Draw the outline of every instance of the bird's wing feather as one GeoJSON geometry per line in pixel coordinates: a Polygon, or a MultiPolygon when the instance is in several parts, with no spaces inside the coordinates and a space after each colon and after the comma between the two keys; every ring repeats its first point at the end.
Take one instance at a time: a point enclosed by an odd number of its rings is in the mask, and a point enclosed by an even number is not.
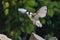
{"type": "Polygon", "coordinates": [[[34,33],[32,33],[37,40],[46,40],[44,39],[38,35],[34,33]]]}
{"type": "Polygon", "coordinates": [[[47,12],[47,8],[48,7],[44,6],[42,7],[35,13],[35,17],[39,17],[42,18],[46,16],[47,12]]]}
{"type": "Polygon", "coordinates": [[[18,10],[19,12],[27,14],[29,16],[33,15],[33,13],[27,10],[22,8],[18,8],[18,10]]]}
{"type": "Polygon", "coordinates": [[[28,10],[22,8],[18,8],[18,11],[22,13],[24,13],[28,10]]]}

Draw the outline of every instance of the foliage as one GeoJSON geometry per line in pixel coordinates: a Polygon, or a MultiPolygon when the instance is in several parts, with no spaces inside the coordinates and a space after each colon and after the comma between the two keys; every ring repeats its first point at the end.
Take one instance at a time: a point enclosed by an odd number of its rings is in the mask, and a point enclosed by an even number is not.
{"type": "Polygon", "coordinates": [[[38,32],[42,33],[44,37],[49,34],[51,35],[50,33],[53,33],[53,36],[57,36],[58,38],[60,38],[59,36],[60,36],[59,32],[60,32],[60,27],[59,27],[60,26],[60,1],[57,0],[2,0],[0,2],[1,4],[0,10],[2,11],[0,12],[0,33],[6,34],[9,37],[15,40],[23,40],[23,37],[21,36],[23,32],[27,34],[31,34],[34,29],[34,26],[31,20],[29,18],[27,15],[22,14],[22,13],[18,12],[18,10],[17,10],[18,8],[24,8],[30,11],[33,12],[33,13],[36,12],[37,9],[39,9],[40,7],[42,7],[42,6],[47,6],[48,7],[48,13],[47,13],[47,16],[45,18],[42,18],[42,19],[40,18],[40,20],[43,25],[43,28],[42,29],[38,29],[41,30],[41,31],[38,31],[38,32]],[[44,30],[42,31],[42,30],[44,30]],[[42,33],[42,32],[44,32],[42,33]],[[44,33],[44,34],[43,34],[44,33]]]}

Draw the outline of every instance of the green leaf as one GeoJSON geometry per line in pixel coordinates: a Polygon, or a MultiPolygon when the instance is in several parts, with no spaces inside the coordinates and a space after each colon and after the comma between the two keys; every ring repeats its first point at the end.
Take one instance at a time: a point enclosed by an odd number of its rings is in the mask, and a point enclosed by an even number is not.
{"type": "Polygon", "coordinates": [[[48,16],[53,17],[54,13],[53,9],[51,8],[49,9],[48,10],[48,16]]]}
{"type": "Polygon", "coordinates": [[[44,19],[42,19],[40,20],[42,24],[45,24],[46,22],[46,20],[44,19]]]}
{"type": "Polygon", "coordinates": [[[8,15],[9,13],[9,9],[5,9],[4,13],[5,11],[5,15],[8,15]]]}
{"type": "Polygon", "coordinates": [[[26,9],[32,12],[35,12],[35,9],[29,6],[25,6],[26,9]]]}

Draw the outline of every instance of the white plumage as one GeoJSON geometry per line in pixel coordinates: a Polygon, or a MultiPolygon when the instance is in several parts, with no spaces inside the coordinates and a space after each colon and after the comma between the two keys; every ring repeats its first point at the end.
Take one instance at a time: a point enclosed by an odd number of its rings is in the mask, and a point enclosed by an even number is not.
{"type": "Polygon", "coordinates": [[[57,37],[50,37],[49,40],[58,40],[57,37]]]}
{"type": "Polygon", "coordinates": [[[38,35],[34,33],[32,33],[37,40],[46,40],[44,39],[38,35]]]}
{"type": "Polygon", "coordinates": [[[22,9],[24,8],[20,8],[17,10],[23,13],[24,13],[28,10],[22,9]]]}
{"type": "MultiPolygon", "coordinates": [[[[29,17],[33,22],[33,24],[37,26],[38,27],[42,27],[42,25],[38,18],[41,17],[39,18],[44,18],[46,16],[47,12],[47,8],[48,7],[44,6],[40,8],[37,12],[33,14],[32,12],[27,11],[27,10],[22,8],[18,8],[18,12],[19,11],[22,13],[24,13],[28,15],[29,17]]],[[[33,32],[34,33],[32,33],[37,40],[46,40],[44,39],[38,35],[33,32]]],[[[51,38],[48,39],[50,40],[57,40],[57,38],[53,37],[51,38]]]]}
{"type": "Polygon", "coordinates": [[[13,40],[9,38],[5,35],[3,34],[2,34],[0,34],[0,40],[13,40]]]}
{"type": "Polygon", "coordinates": [[[42,25],[39,20],[39,17],[42,18],[46,16],[47,11],[47,7],[45,6],[44,6],[40,8],[37,12],[33,14],[32,12],[27,11],[27,10],[22,8],[18,8],[18,12],[19,11],[22,13],[26,13],[33,22],[33,24],[37,26],[38,27],[42,27],[42,25]]]}

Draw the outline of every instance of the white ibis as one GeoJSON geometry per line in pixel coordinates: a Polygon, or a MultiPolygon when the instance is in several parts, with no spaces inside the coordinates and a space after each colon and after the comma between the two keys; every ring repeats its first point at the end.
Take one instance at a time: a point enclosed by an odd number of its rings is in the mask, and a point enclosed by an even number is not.
{"type": "Polygon", "coordinates": [[[50,37],[49,40],[58,40],[57,37],[50,37]]]}
{"type": "Polygon", "coordinates": [[[58,40],[58,38],[56,37],[50,37],[46,39],[45,39],[38,35],[33,32],[29,40],[58,40]]]}
{"type": "Polygon", "coordinates": [[[33,34],[36,39],[37,40],[45,40],[45,39],[38,35],[33,32],[32,34],[33,34]]]}
{"type": "Polygon", "coordinates": [[[18,8],[18,12],[19,11],[22,13],[26,13],[33,22],[33,24],[37,26],[38,27],[42,27],[42,25],[39,20],[39,17],[42,18],[46,16],[47,12],[47,8],[48,7],[44,6],[40,8],[37,12],[33,14],[32,12],[27,11],[27,10],[22,8],[18,8]]]}
{"type": "Polygon", "coordinates": [[[0,40],[13,40],[9,38],[5,35],[3,34],[2,34],[0,34],[0,40]]]}
{"type": "MultiPolygon", "coordinates": [[[[42,25],[39,20],[39,18],[44,18],[46,16],[47,12],[47,6],[45,6],[41,7],[36,13],[29,12],[28,10],[22,8],[18,8],[18,12],[19,11],[22,13],[24,13],[28,15],[29,17],[33,22],[33,24],[37,26],[38,27],[42,27],[42,25]]],[[[34,32],[33,32],[30,38],[30,40],[45,40],[45,39],[38,35],[34,32]]],[[[49,40],[57,40],[57,38],[55,37],[51,37],[53,38],[49,38],[49,40]]]]}

